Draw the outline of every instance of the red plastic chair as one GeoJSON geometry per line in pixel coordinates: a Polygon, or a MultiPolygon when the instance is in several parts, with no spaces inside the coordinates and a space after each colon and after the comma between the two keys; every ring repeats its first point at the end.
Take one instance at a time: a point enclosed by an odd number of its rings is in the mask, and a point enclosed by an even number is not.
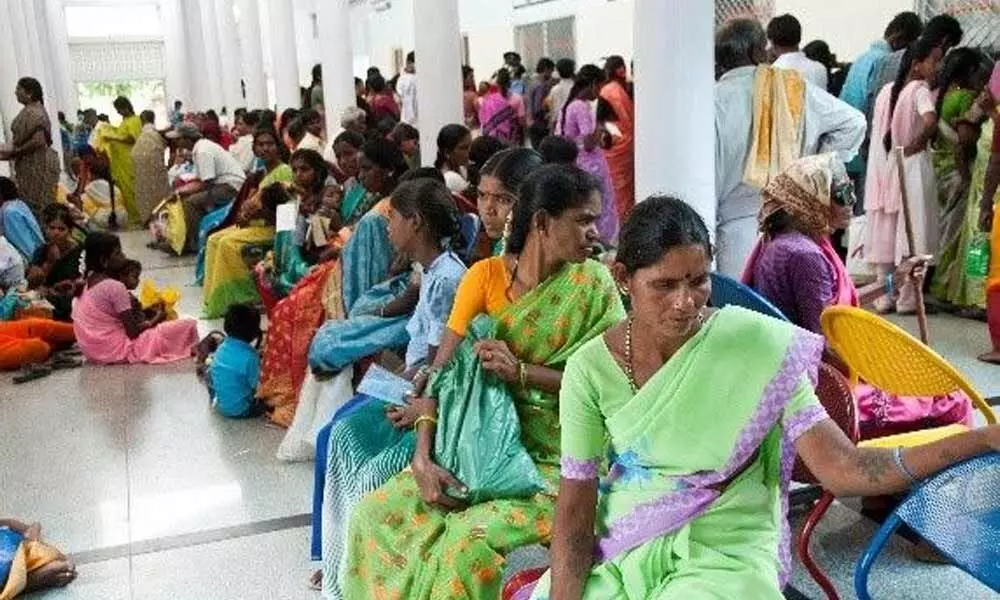
{"type": "MultiPolygon", "coordinates": [[[[849,382],[843,374],[832,366],[822,363],[818,371],[817,396],[830,418],[840,427],[852,442],[857,443],[860,437],[856,405],[849,382]]],[[[828,491],[824,490],[819,500],[810,513],[797,539],[797,552],[801,561],[814,580],[823,590],[829,600],[839,600],[837,590],[821,568],[817,565],[810,552],[809,544],[812,533],[831,505],[835,496],[828,491]]],[[[800,459],[797,459],[793,475],[794,480],[801,483],[818,484],[817,480],[800,459]]]]}

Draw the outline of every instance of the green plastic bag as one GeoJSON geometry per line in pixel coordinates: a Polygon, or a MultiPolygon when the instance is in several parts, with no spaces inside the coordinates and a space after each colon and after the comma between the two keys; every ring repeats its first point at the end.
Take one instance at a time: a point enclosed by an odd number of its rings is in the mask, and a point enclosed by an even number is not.
{"type": "Polygon", "coordinates": [[[438,400],[438,422],[436,431],[434,461],[466,486],[465,494],[450,488],[447,494],[473,504],[504,498],[529,497],[542,490],[543,482],[541,475],[521,441],[521,429],[513,398],[506,384],[482,368],[473,348],[475,342],[493,337],[493,320],[481,315],[470,326],[466,337],[447,366],[430,381],[430,396],[438,400]]]}
{"type": "Polygon", "coordinates": [[[977,279],[985,278],[988,273],[990,257],[990,242],[987,234],[981,231],[975,233],[967,251],[966,260],[966,273],[970,278],[977,279]]]}

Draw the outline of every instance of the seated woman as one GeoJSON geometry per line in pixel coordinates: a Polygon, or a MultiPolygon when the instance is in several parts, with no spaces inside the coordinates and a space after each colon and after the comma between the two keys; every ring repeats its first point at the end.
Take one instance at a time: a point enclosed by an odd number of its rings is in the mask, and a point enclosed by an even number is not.
{"type": "MultiPolygon", "coordinates": [[[[624,317],[622,303],[607,268],[587,258],[598,235],[595,224],[601,208],[599,183],[573,166],[547,166],[534,171],[521,187],[505,255],[474,264],[462,282],[440,347],[435,356],[431,387],[438,399],[413,398],[407,409],[388,413],[398,427],[416,423],[412,470],[401,473],[361,500],[339,524],[349,535],[327,540],[325,590],[334,597],[367,598],[382,594],[408,598],[498,598],[504,557],[516,547],[549,539],[559,457],[557,399],[566,360],[582,345],[624,317]],[[511,395],[517,411],[521,440],[545,483],[545,489],[532,497],[487,501],[467,508],[446,493],[447,486],[462,487],[451,474],[435,463],[443,458],[433,454],[437,407],[463,395],[466,390],[436,383],[455,366],[468,369],[471,360],[484,369],[471,385],[488,393],[497,388],[511,395]],[[490,338],[479,340],[472,319],[483,312],[495,320],[490,338]],[[336,561],[346,543],[346,557],[339,566],[336,561]]],[[[346,461],[355,450],[336,444],[339,427],[331,433],[330,459],[346,461]]],[[[361,405],[348,419],[358,419],[368,405],[361,405]]],[[[337,491],[328,480],[328,501],[337,491]]],[[[391,467],[405,467],[405,457],[391,467]]]]}
{"type": "Polygon", "coordinates": [[[254,277],[258,291],[267,311],[272,309],[279,299],[283,298],[306,273],[316,261],[320,252],[310,240],[309,219],[322,203],[328,171],[327,163],[318,152],[306,149],[293,152],[290,164],[294,174],[294,184],[290,191],[296,200],[294,207],[290,206],[285,209],[296,211],[294,222],[280,223],[274,238],[274,250],[254,268],[254,277]]]}
{"type": "MultiPolygon", "coordinates": [[[[763,201],[758,218],[763,236],[748,261],[743,280],[770,300],[796,325],[821,335],[820,316],[826,307],[834,305],[862,306],[887,295],[891,296],[911,278],[922,279],[926,257],[914,257],[902,262],[885,286],[878,282],[856,291],[843,263],[833,248],[829,235],[831,231],[847,227],[854,198],[852,185],[841,162],[831,153],[799,159],[775,178],[762,192],[763,201]]],[[[972,409],[968,398],[962,392],[943,397],[903,398],[892,396],[867,385],[860,385],[855,390],[863,439],[962,422],[971,425],[972,409]]]]}
{"type": "Polygon", "coordinates": [[[819,336],[742,308],[730,307],[712,314],[704,307],[710,295],[711,246],[706,225],[692,208],[675,199],[660,197],[637,204],[623,230],[613,271],[618,282],[628,293],[632,309],[627,319],[579,350],[568,362],[560,396],[561,474],[552,545],[552,568],[535,587],[532,598],[572,599],[625,597],[696,600],[743,598],[780,600],[790,572],[790,533],[786,517],[789,474],[797,453],[825,488],[841,496],[895,493],[955,462],[1000,447],[1000,426],[956,436],[927,446],[905,449],[858,449],[827,416],[812,390],[824,344],[819,336]],[[603,480],[598,479],[609,443],[611,463],[603,480]]]}
{"type": "MultiPolygon", "coordinates": [[[[390,240],[398,253],[409,257],[426,268],[419,283],[416,307],[405,295],[377,308],[377,314],[361,314],[340,322],[343,335],[338,339],[325,327],[314,342],[313,348],[337,353],[340,361],[355,360],[379,350],[387,341],[397,347],[403,342],[406,348],[404,379],[413,380],[423,373],[420,369],[433,361],[442,339],[458,286],[467,268],[448,245],[459,242],[457,206],[443,182],[421,177],[402,184],[392,194],[389,221],[390,240]],[[374,321],[395,321],[402,335],[388,336],[371,336],[365,325],[374,321]],[[411,314],[409,318],[399,318],[399,314],[411,314]]],[[[335,516],[328,526],[331,535],[342,537],[349,510],[364,492],[372,490],[405,465],[412,453],[413,435],[397,431],[385,420],[386,403],[359,394],[342,408],[317,437],[318,450],[315,475],[313,544],[314,558],[319,561],[323,513],[335,516]],[[357,449],[349,455],[333,456],[330,468],[337,480],[337,493],[329,499],[333,504],[323,509],[328,441],[335,427],[337,447],[357,449]],[[369,416],[354,420],[348,415],[365,403],[378,404],[373,410],[362,411],[369,416]],[[374,430],[368,426],[373,414],[382,428],[374,430]],[[351,446],[350,442],[363,440],[363,448],[351,446]]],[[[343,555],[338,551],[327,566],[336,569],[343,555]]],[[[342,397],[339,403],[343,405],[350,397],[342,397]]]]}
{"type": "Polygon", "coordinates": [[[204,318],[212,319],[222,317],[228,308],[235,304],[254,304],[260,301],[251,271],[255,263],[254,256],[259,260],[264,254],[263,248],[274,243],[276,213],[278,206],[291,202],[291,197],[282,183],[275,183],[261,189],[252,207],[245,209],[243,221],[248,225],[237,225],[224,229],[209,236],[206,252],[206,268],[204,286],[204,318]]]}
{"type": "Polygon", "coordinates": [[[336,164],[329,164],[330,174],[339,183],[343,185],[345,189],[352,187],[357,181],[360,151],[366,141],[363,136],[353,131],[345,130],[336,136],[332,144],[336,164]]]}
{"type": "Polygon", "coordinates": [[[86,287],[73,306],[73,326],[79,346],[88,362],[99,364],[132,363],[165,363],[191,358],[193,347],[198,343],[197,320],[181,319],[164,322],[165,313],[161,310],[149,318],[133,305],[131,296],[125,285],[111,276],[125,259],[118,236],[97,232],[88,235],[85,244],[85,269],[86,287]]]}
{"type": "MultiPolygon", "coordinates": [[[[314,335],[325,320],[344,318],[362,294],[387,278],[393,258],[393,252],[387,236],[387,219],[388,201],[383,199],[393,188],[406,167],[398,147],[388,139],[374,139],[364,144],[359,160],[359,180],[363,194],[354,202],[340,234],[326,251],[328,260],[315,266],[269,314],[269,324],[264,348],[258,395],[271,409],[271,418],[275,423],[287,427],[294,417],[299,393],[307,371],[308,350],[314,335]],[[365,206],[368,212],[362,219],[353,218],[365,206]]],[[[341,206],[341,216],[352,193],[348,191],[341,206]]]]}
{"type": "Polygon", "coordinates": [[[123,201],[122,191],[113,180],[111,169],[104,161],[97,159],[93,153],[84,158],[92,163],[90,167],[91,179],[79,194],[80,207],[90,225],[105,229],[113,229],[127,224],[128,216],[127,209],[123,201]]]}
{"type": "Polygon", "coordinates": [[[4,236],[10,244],[16,248],[24,259],[29,260],[34,256],[36,251],[45,242],[38,222],[27,203],[20,199],[17,187],[13,180],[0,176],[0,236],[4,236]]]}
{"type": "Polygon", "coordinates": [[[279,135],[270,126],[262,126],[253,133],[253,149],[260,169],[248,175],[232,203],[217,208],[202,217],[198,227],[198,232],[193,236],[198,245],[198,261],[196,265],[196,278],[203,283],[204,264],[207,257],[207,240],[213,234],[237,225],[247,225],[256,210],[260,208],[258,196],[261,190],[275,183],[291,184],[295,178],[287,162],[288,152],[279,142],[279,135]]]}
{"type": "Polygon", "coordinates": [[[473,249],[467,261],[471,264],[492,257],[501,256],[504,246],[504,237],[521,185],[533,171],[542,166],[543,161],[540,154],[527,148],[512,148],[500,152],[489,158],[478,172],[477,209],[480,222],[480,229],[475,239],[473,249]]]}
{"type": "Polygon", "coordinates": [[[58,204],[51,204],[42,211],[46,234],[46,243],[37,250],[27,271],[28,288],[39,290],[53,307],[53,318],[60,321],[69,321],[72,309],[72,301],[82,285],[82,279],[80,273],[80,260],[84,245],[77,242],[73,234],[75,227],[68,205],[58,204]]]}
{"type": "MultiPolygon", "coordinates": [[[[4,299],[9,291],[19,290],[26,287],[25,267],[24,259],[16,247],[8,241],[4,235],[0,234],[0,302],[4,299]]],[[[7,320],[6,313],[0,312],[0,320],[7,320]]]]}
{"type": "Polygon", "coordinates": [[[464,194],[469,187],[467,167],[470,159],[470,149],[472,142],[471,133],[463,125],[455,124],[443,126],[437,137],[437,155],[434,166],[442,172],[447,186],[450,191],[457,194],[464,194]]]}

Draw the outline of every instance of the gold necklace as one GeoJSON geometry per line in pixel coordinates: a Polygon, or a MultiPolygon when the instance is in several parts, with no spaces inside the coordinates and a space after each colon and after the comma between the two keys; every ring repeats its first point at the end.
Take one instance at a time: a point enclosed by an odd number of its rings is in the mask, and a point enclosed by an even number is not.
{"type": "Polygon", "coordinates": [[[635,395],[638,391],[638,387],[635,379],[632,341],[633,317],[630,316],[627,321],[625,341],[626,361],[626,374],[633,393],[635,395]]]}

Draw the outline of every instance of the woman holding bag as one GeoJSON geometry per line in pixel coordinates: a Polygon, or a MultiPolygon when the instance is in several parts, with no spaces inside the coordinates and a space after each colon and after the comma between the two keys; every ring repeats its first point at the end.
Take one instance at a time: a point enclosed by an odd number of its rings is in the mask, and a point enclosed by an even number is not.
{"type": "MultiPolygon", "coordinates": [[[[625,313],[607,268],[587,258],[597,237],[596,222],[601,210],[600,184],[584,172],[573,166],[546,166],[533,173],[523,185],[514,213],[506,255],[476,263],[463,280],[433,367],[438,368],[429,388],[435,398],[413,398],[408,408],[391,411],[389,417],[401,426],[412,420],[418,432],[412,472],[400,473],[359,503],[350,519],[347,559],[338,592],[346,597],[373,597],[384,594],[410,598],[435,598],[453,595],[476,598],[497,598],[504,556],[518,546],[549,540],[559,455],[557,401],[564,363],[577,348],[602,332],[625,313]],[[466,487],[439,464],[460,464],[453,455],[433,450],[437,421],[448,432],[457,426],[447,420],[450,403],[461,397],[467,387],[492,395],[510,393],[517,418],[491,424],[490,432],[501,429],[519,438],[541,476],[542,492],[526,497],[504,497],[467,507],[450,494],[462,494],[466,487]],[[489,338],[479,339],[484,322],[472,320],[484,312],[494,320],[489,338]],[[463,380],[460,373],[469,373],[471,381],[463,380]]],[[[485,446],[495,440],[480,438],[485,446]]]]}

